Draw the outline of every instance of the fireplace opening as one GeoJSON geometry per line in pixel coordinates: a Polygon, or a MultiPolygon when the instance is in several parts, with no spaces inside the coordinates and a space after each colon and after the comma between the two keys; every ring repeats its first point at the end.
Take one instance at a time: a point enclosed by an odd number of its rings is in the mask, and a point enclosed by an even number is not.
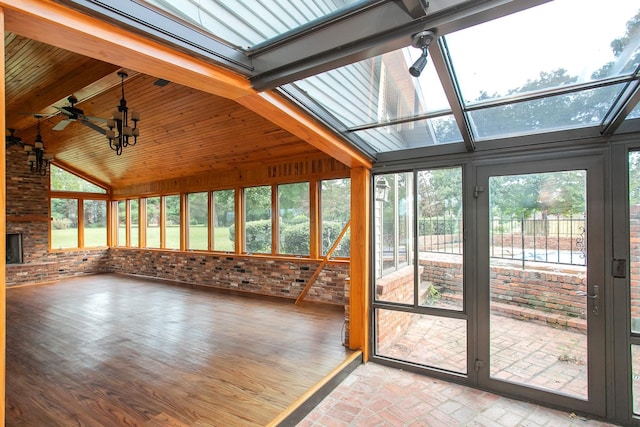
{"type": "Polygon", "coordinates": [[[23,262],[22,237],[22,233],[8,233],[6,236],[6,264],[22,264],[23,262]]]}

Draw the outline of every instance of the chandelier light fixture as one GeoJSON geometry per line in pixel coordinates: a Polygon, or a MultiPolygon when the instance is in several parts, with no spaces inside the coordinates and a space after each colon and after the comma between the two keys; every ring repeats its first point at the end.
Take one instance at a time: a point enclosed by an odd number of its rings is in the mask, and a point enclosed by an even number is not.
{"type": "Polygon", "coordinates": [[[129,111],[125,97],[124,86],[124,80],[129,76],[124,70],[117,73],[121,80],[122,96],[117,111],[113,112],[113,118],[107,120],[107,127],[109,128],[106,132],[106,136],[109,141],[110,148],[115,151],[117,155],[121,155],[124,147],[136,145],[137,139],[140,133],[137,125],[141,115],[135,111],[129,111]],[[133,124],[132,128],[129,124],[129,118],[133,124]]]}
{"type": "Polygon", "coordinates": [[[48,170],[51,162],[54,158],[53,154],[45,152],[44,143],[41,136],[40,127],[40,122],[41,116],[35,115],[38,121],[37,126],[37,135],[33,145],[24,144],[24,150],[27,155],[27,162],[30,166],[31,173],[36,173],[43,176],[46,176],[48,170]]]}

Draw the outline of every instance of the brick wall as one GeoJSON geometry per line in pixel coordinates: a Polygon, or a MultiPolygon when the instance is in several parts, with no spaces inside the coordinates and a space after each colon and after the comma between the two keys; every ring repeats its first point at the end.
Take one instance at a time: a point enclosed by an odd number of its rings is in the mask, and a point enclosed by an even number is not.
{"type": "MultiPolygon", "coordinates": [[[[379,301],[393,302],[413,304],[414,300],[414,265],[409,265],[376,279],[376,285],[375,298],[379,301]]],[[[403,336],[415,321],[415,317],[410,313],[398,311],[377,309],[375,314],[376,330],[376,344],[379,351],[383,351],[389,345],[393,345],[399,337],[403,336]]]]}
{"type": "MultiPolygon", "coordinates": [[[[501,313],[513,317],[556,324],[583,330],[586,310],[586,298],[577,294],[578,291],[584,291],[586,287],[584,275],[580,268],[558,265],[548,270],[544,268],[522,270],[517,262],[504,261],[504,266],[493,266],[490,270],[492,308],[501,313]]],[[[420,264],[424,269],[420,280],[432,282],[444,299],[459,299],[462,295],[462,261],[443,261],[421,260],[420,264]]]]}
{"type": "MultiPolygon", "coordinates": [[[[139,275],[190,284],[296,299],[321,262],[298,259],[289,260],[231,255],[182,253],[173,251],[117,248],[81,250],[49,251],[49,206],[48,193],[49,177],[32,174],[26,162],[26,156],[20,147],[8,147],[6,154],[7,190],[6,214],[7,218],[7,233],[22,233],[23,263],[6,265],[6,286],[51,282],[77,275],[111,272],[139,275]]],[[[304,299],[306,300],[346,306],[344,311],[348,314],[348,292],[345,296],[345,286],[349,273],[349,263],[335,261],[326,265],[304,299]]],[[[348,331],[344,340],[348,343],[348,331]]]]}
{"type": "Polygon", "coordinates": [[[11,286],[55,281],[65,277],[104,272],[108,269],[108,250],[104,249],[55,252],[48,252],[49,226],[49,206],[48,193],[49,177],[31,173],[23,150],[15,145],[6,149],[6,229],[7,233],[22,233],[23,264],[7,264],[6,269],[6,286],[11,286]]]}
{"type": "MultiPolygon", "coordinates": [[[[116,273],[133,274],[190,284],[296,299],[321,262],[300,259],[288,260],[248,256],[209,254],[194,254],[172,251],[117,248],[112,248],[110,258],[110,270],[116,273]]],[[[341,305],[345,304],[345,283],[349,275],[349,262],[333,262],[325,266],[304,300],[341,305]]]]}

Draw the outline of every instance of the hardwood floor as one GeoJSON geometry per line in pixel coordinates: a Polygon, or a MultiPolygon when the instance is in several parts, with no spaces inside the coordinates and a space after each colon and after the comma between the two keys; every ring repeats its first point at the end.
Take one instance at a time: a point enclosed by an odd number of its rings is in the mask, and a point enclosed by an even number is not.
{"type": "Polygon", "coordinates": [[[318,305],[295,306],[292,301],[236,296],[118,275],[98,275],[68,280],[56,284],[7,289],[7,311],[6,426],[264,426],[352,353],[340,344],[344,317],[343,308],[318,305]]]}

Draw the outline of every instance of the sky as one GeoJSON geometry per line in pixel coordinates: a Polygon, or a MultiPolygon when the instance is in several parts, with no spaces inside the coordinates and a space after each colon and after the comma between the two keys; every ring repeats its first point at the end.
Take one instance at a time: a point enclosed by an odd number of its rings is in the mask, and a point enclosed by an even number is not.
{"type": "Polygon", "coordinates": [[[445,36],[465,99],[476,99],[481,90],[503,94],[508,90],[521,86],[529,79],[537,79],[541,71],[549,72],[562,67],[568,70],[569,74],[581,76],[588,81],[590,74],[614,58],[610,46],[611,41],[624,35],[626,22],[640,9],[640,2],[633,0],[610,0],[606,2],[591,0],[556,0],[537,7],[445,36]]]}

